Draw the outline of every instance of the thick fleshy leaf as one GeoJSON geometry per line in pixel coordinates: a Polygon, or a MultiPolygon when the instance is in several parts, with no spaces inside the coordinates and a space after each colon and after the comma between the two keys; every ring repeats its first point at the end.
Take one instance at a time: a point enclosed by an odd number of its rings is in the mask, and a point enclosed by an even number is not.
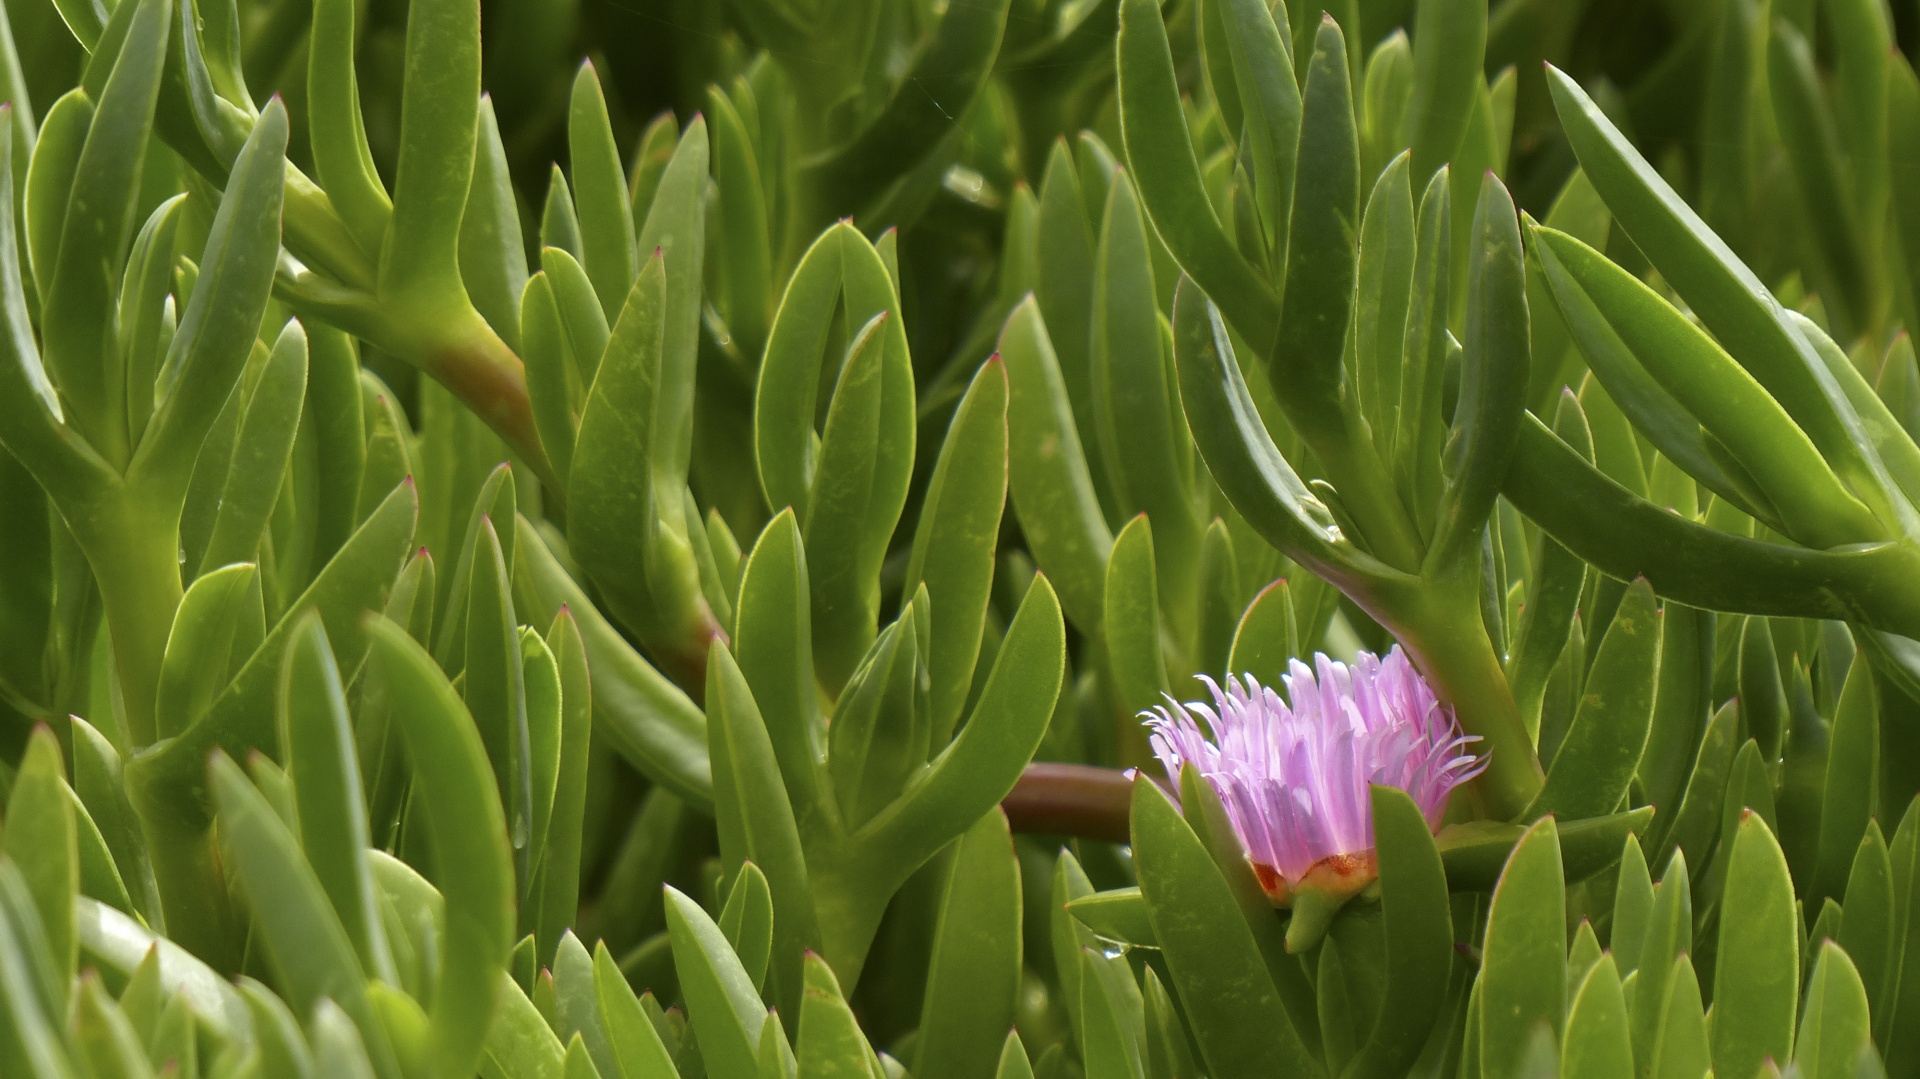
{"type": "Polygon", "coordinates": [[[69,410],[68,421],[106,459],[124,467],[130,455],[123,374],[118,363],[111,321],[100,314],[112,306],[117,278],[138,221],[135,216],[146,131],[151,128],[165,60],[171,11],[169,0],[144,0],[116,22],[123,39],[103,84],[88,87],[97,106],[74,168],[71,188],[65,192],[65,222],[59,234],[59,259],[44,279],[49,285],[41,321],[46,367],[69,410]]]}
{"type": "Polygon", "coordinates": [[[1425,818],[1403,790],[1374,785],[1371,795],[1386,944],[1385,987],[1372,1031],[1342,1073],[1343,1079],[1400,1076],[1420,1055],[1436,1022],[1441,1021],[1451,972],[1453,934],[1445,872],[1425,818]]]}
{"type": "Polygon", "coordinates": [[[74,907],[79,881],[75,809],[65,781],[65,770],[57,740],[48,728],[35,729],[7,801],[1,847],[17,868],[39,916],[39,930],[56,969],[49,972],[56,981],[56,1003],[65,1003],[78,952],[74,907]]]}
{"type": "Polygon", "coordinates": [[[520,657],[520,642],[508,575],[509,558],[490,517],[481,516],[465,598],[464,653],[465,661],[461,687],[463,699],[496,777],[520,880],[527,879],[533,796],[532,762],[524,670],[520,657]]]}
{"type": "Polygon", "coordinates": [[[1560,1075],[1564,1079],[1626,1079],[1634,1074],[1634,1064],[1628,1032],[1627,1008],[1616,967],[1611,957],[1602,956],[1589,972],[1573,1000],[1562,1045],[1560,1075]]]}
{"type": "Polygon", "coordinates": [[[1714,1016],[1711,1046],[1716,1075],[1753,1074],[1768,1057],[1776,1061],[1791,1059],[1794,1020],[1798,1012],[1799,978],[1797,906],[1786,862],[1770,829],[1757,812],[1742,811],[1735,835],[1722,837],[1729,861],[1720,919],[1718,958],[1714,978],[1714,1016]]]}
{"type": "MultiPolygon", "coordinates": [[[[222,844],[238,880],[251,901],[256,931],[282,986],[296,1009],[307,1012],[323,999],[335,1001],[366,1033],[377,1029],[366,993],[366,978],[348,934],[333,909],[314,868],[305,860],[296,839],[232,760],[218,755],[209,767],[210,780],[219,808],[222,844]]],[[[398,1066],[382,1038],[367,1046],[383,1076],[398,1076],[398,1066]]]]}
{"type": "Polygon", "coordinates": [[[291,322],[282,331],[246,398],[212,529],[201,558],[200,573],[233,563],[255,561],[271,514],[279,498],[298,430],[308,376],[307,337],[297,322],[291,322]]]}
{"type": "Polygon", "coordinates": [[[1010,0],[991,0],[947,9],[913,58],[888,100],[851,141],[808,167],[820,189],[834,194],[831,212],[847,214],[860,209],[891,183],[903,164],[917,163],[932,151],[954,118],[965,112],[991,73],[1008,16],[1010,0]]]}
{"type": "Polygon", "coordinates": [[[1705,1074],[1711,1065],[1708,1030],[1699,984],[1690,959],[1683,954],[1675,960],[1667,983],[1666,1004],[1655,1043],[1651,1049],[1651,1074],[1659,1079],[1677,1079],[1705,1074]]]}
{"type": "MultiPolygon", "coordinates": [[[[698,1034],[703,1058],[714,1073],[723,1076],[748,1076],[756,1074],[756,1049],[766,1014],[750,977],[733,952],[719,926],[693,901],[670,886],[667,891],[667,915],[682,992],[687,999],[692,1029],[698,1034]]],[[[807,1030],[803,1005],[802,1038],[807,1030]]]]}
{"type": "Polygon", "coordinates": [[[1870,664],[1858,656],[1850,667],[1832,721],[1819,823],[1818,859],[1811,887],[1804,890],[1803,901],[1811,907],[1827,897],[1839,899],[1845,894],[1847,879],[1878,801],[1880,745],[1879,712],[1870,664]]]}
{"type": "Polygon", "coordinates": [[[1554,813],[1570,820],[1601,816],[1618,809],[1639,765],[1651,721],[1659,678],[1663,620],[1650,586],[1643,579],[1633,584],[1614,616],[1592,662],[1572,725],[1555,753],[1546,783],[1529,814],[1554,813]]]}
{"type": "Polygon", "coordinates": [[[675,1074],[672,1059],[641,1002],[602,942],[596,946],[593,958],[593,974],[600,1016],[605,1023],[608,1037],[619,1065],[619,1074],[624,1076],[672,1078],[675,1074]]]}
{"type": "Polygon", "coordinates": [[[1064,906],[1079,922],[1102,938],[1139,946],[1158,947],[1144,896],[1138,886],[1096,892],[1069,902],[1064,906]]]}
{"type": "Polygon", "coordinates": [[[773,913],[770,889],[765,875],[752,862],[745,862],[732,876],[718,922],[730,945],[756,988],[764,986],[771,949],[773,913]]]}
{"type": "Polygon", "coordinates": [[[279,734],[297,799],[300,849],[313,868],[359,959],[363,972],[391,983],[396,979],[366,851],[371,845],[364,795],[344,688],[319,616],[308,614],[295,629],[288,644],[277,699],[279,734]]]}
{"type": "Polygon", "coordinates": [[[232,168],[201,257],[198,276],[165,359],[153,417],[131,465],[133,474],[150,473],[164,488],[183,493],[199,447],[254,345],[268,300],[279,246],[288,122],[283,105],[272,100],[260,116],[232,168]]]}
{"type": "Polygon", "coordinates": [[[1826,551],[1738,536],[1689,521],[1639,496],[1595,468],[1530,414],[1525,418],[1501,493],[1563,545],[1607,574],[1623,580],[1645,575],[1659,594],[1696,607],[1751,613],[1837,618],[1881,624],[1889,620],[1872,588],[1853,584],[1885,572],[1878,567],[1901,558],[1899,546],[1888,544],[1862,545],[1826,551]]]}
{"type": "Polygon", "coordinates": [[[1790,327],[1780,303],[1628,142],[1579,86],[1562,71],[1550,67],[1547,78],[1557,112],[1585,172],[1619,224],[1716,338],[1789,412],[1857,496],[1878,485],[1877,468],[1864,451],[1859,422],[1824,366],[1790,327]]]}
{"type": "Polygon", "coordinates": [[[774,324],[756,388],[755,447],[763,489],[772,507],[795,507],[806,539],[812,582],[815,660],[828,687],[838,690],[873,640],[878,609],[877,573],[905,502],[912,471],[914,433],[913,372],[898,298],[881,254],[848,223],[829,228],[810,248],[791,279],[774,324]],[[816,405],[836,295],[843,302],[850,341],[836,376],[822,434],[815,434],[816,405]]]}
{"type": "Polygon", "coordinates": [[[1400,428],[1402,351],[1405,339],[1416,253],[1416,215],[1407,159],[1400,155],[1374,181],[1361,227],[1354,343],[1355,381],[1359,400],[1372,429],[1381,434],[1383,458],[1392,459],[1395,449],[1393,442],[1400,428]]]}
{"type": "Polygon", "coordinates": [[[1145,210],[1183,270],[1217,302],[1243,337],[1252,342],[1270,341],[1280,321],[1279,299],[1239,252],[1209,204],[1180,103],[1173,58],[1157,0],[1121,0],[1118,54],[1120,117],[1135,182],[1139,185],[1145,210]]]}
{"type": "Polygon", "coordinates": [[[399,141],[394,176],[391,228],[380,264],[380,289],[428,296],[441,305],[465,295],[458,262],[459,235],[476,152],[481,75],[479,10],[457,0],[436,0],[410,9],[406,29],[399,141]]]}
{"type": "Polygon", "coordinates": [[[501,970],[493,976],[498,988],[500,1003],[492,1022],[487,1029],[483,1053],[484,1060],[503,1075],[536,1079],[562,1079],[565,1074],[565,1049],[546,1020],[508,972],[501,970]]]}
{"type": "Polygon", "coordinates": [[[1097,440],[1119,513],[1147,514],[1161,538],[1168,577],[1184,581],[1194,569],[1201,527],[1193,505],[1192,441],[1184,429],[1170,356],[1165,354],[1145,222],[1141,216],[1131,182],[1123,171],[1113,178],[1098,247],[1090,356],[1097,440]]]}
{"type": "Polygon", "coordinates": [[[804,848],[762,715],[737,665],[724,647],[717,647],[710,658],[707,697],[715,776],[715,804],[721,854],[730,871],[750,861],[765,878],[771,894],[775,950],[768,995],[778,1005],[794,1008],[801,994],[800,956],[805,949],[819,947],[819,935],[804,848]]]}
{"type": "Polygon", "coordinates": [[[902,592],[909,597],[924,582],[933,605],[930,657],[933,745],[943,745],[964,708],[979,653],[994,572],[994,558],[1008,484],[1008,409],[1010,388],[1004,362],[991,358],[980,370],[954,414],[924,498],[902,592]]]}
{"type": "Polygon", "coordinates": [[[1208,13],[1219,9],[1218,35],[1209,22],[1206,43],[1210,50],[1225,46],[1235,94],[1216,94],[1225,116],[1236,106],[1243,117],[1238,127],[1241,155],[1253,183],[1253,204],[1258,214],[1269,266],[1283,267],[1296,164],[1302,101],[1285,32],[1286,16],[1255,0],[1231,0],[1205,6],[1208,13]]]}
{"type": "Polygon", "coordinates": [[[539,868],[541,888],[538,898],[538,937],[543,945],[558,939],[562,930],[572,925],[577,917],[591,741],[591,681],[584,641],[572,613],[563,610],[555,619],[545,641],[558,675],[559,703],[558,757],[553,792],[539,868]]]}
{"type": "Polygon", "coordinates": [[[1427,5],[1419,10],[1414,29],[1414,67],[1412,100],[1407,104],[1405,140],[1413,149],[1414,175],[1422,180],[1453,157],[1466,130],[1488,32],[1486,10],[1478,4],[1456,2],[1427,5]]]}
{"type": "Polygon", "coordinates": [[[491,97],[481,100],[474,169],[468,208],[463,216],[460,249],[462,275],[475,308],[504,343],[517,351],[522,346],[519,305],[528,277],[527,253],[504,147],[491,97]]]}
{"type": "MultiPolygon", "coordinates": [[[[770,228],[765,172],[774,166],[756,147],[756,132],[750,132],[738,106],[716,85],[708,90],[705,116],[712,125],[713,165],[720,233],[716,262],[720,269],[720,285],[713,299],[726,315],[727,330],[742,357],[754,361],[761,353],[774,310],[773,249],[779,241],[770,228]]],[[[742,103],[752,103],[744,84],[736,84],[747,96],[742,103]]]]}
{"type": "Polygon", "coordinates": [[[836,1079],[884,1079],[885,1074],[847,1004],[837,980],[825,961],[810,954],[806,960],[806,991],[800,1014],[796,1054],[800,1074],[826,1076],[836,1079]]]}
{"type": "Polygon", "coordinates": [[[521,516],[517,521],[516,567],[518,599],[529,617],[551,621],[563,607],[573,613],[586,646],[596,733],[643,773],[699,807],[712,803],[712,784],[706,749],[705,718],[687,695],[653,667],[600,614],[531,523],[521,516]]]}
{"type": "Polygon", "coordinates": [[[1806,1079],[1822,1079],[1856,1076],[1859,1057],[1871,1047],[1869,1002],[1861,977],[1845,951],[1829,940],[1818,944],[1819,950],[1807,988],[1807,997],[1794,1041],[1795,1060],[1806,1079]]]}
{"type": "Polygon", "coordinates": [[[1211,475],[1241,516],[1268,541],[1317,574],[1337,583],[1368,575],[1391,575],[1392,568],[1354,549],[1323,504],[1309,490],[1275,444],[1254,403],[1219,312],[1190,281],[1183,281],[1176,291],[1173,328],[1183,404],[1193,436],[1211,475]]]}
{"type": "Polygon", "coordinates": [[[1090,632],[1101,625],[1105,574],[1113,538],[1096,492],[1063,371],[1037,303],[1030,300],[1016,306],[1000,337],[999,350],[1009,378],[1010,494],[1035,562],[1059,585],[1062,604],[1077,627],[1090,632]]]}
{"type": "Polygon", "coordinates": [[[1272,583],[1258,593],[1248,605],[1236,627],[1225,673],[1242,675],[1251,674],[1263,683],[1277,684],[1289,658],[1302,654],[1293,597],[1288,582],[1283,579],[1272,583]]]}
{"type": "Polygon", "coordinates": [[[667,277],[662,331],[662,354],[651,433],[653,466],[659,483],[676,488],[686,481],[692,444],[695,363],[700,327],[701,284],[704,279],[709,146],[705,123],[697,117],[685,130],[659,180],[652,205],[641,223],[637,249],[642,259],[656,252],[666,263],[667,277]]]}
{"type": "Polygon", "coordinates": [[[568,114],[569,153],[573,170],[572,183],[577,217],[580,223],[583,262],[604,310],[618,310],[641,266],[635,246],[635,230],[626,179],[607,113],[607,105],[592,61],[581,64],[573,81],[568,114]]]}
{"type": "Polygon", "coordinates": [[[1080,1025],[1078,1037],[1088,1079],[1133,1079],[1141,1074],[1144,1054],[1144,1000],[1124,959],[1083,947],[1079,954],[1080,1025]]]}
{"type": "Polygon", "coordinates": [[[1527,1075],[1525,1049],[1536,1027],[1543,1026],[1556,1036],[1565,1026],[1567,1004],[1565,886],[1562,876],[1559,834],[1550,816],[1533,825],[1515,847],[1493,895],[1478,986],[1480,1038],[1483,1073],[1490,1078],[1527,1075]]]}
{"type": "Polygon", "coordinates": [[[307,67],[309,137],[317,179],[366,254],[375,254],[392,214],[392,203],[372,161],[359,100],[359,83],[355,69],[356,11],[350,0],[317,0],[312,17],[312,40],[307,67]]]}
{"type": "Polygon", "coordinates": [[[1662,645],[1658,686],[1648,738],[1636,776],[1647,800],[1671,819],[1682,804],[1689,772],[1707,730],[1714,694],[1709,643],[1715,641],[1716,615],[1669,601],[1662,608],[1662,645]]]}
{"type": "MultiPolygon", "coordinates": [[[[243,754],[276,744],[273,703],[283,656],[297,619],[288,616],[276,626],[210,707],[202,720],[182,734],[150,747],[127,762],[127,786],[151,847],[170,933],[202,948],[217,949],[232,946],[197,934],[217,934],[227,904],[207,894],[214,870],[205,830],[212,820],[204,764],[214,749],[243,754]]],[[[381,607],[410,550],[417,516],[417,498],[409,481],[393,489],[289,609],[295,612],[318,609],[342,672],[358,672],[367,641],[358,624],[363,612],[381,607]]]]}
{"type": "MultiPolygon", "coordinates": [[[[1489,890],[1501,878],[1504,865],[1529,829],[1518,824],[1490,821],[1476,821],[1444,827],[1435,837],[1453,890],[1489,890]]],[[[1558,828],[1560,852],[1567,880],[1578,881],[1617,862],[1626,836],[1643,834],[1655,815],[1652,806],[1596,818],[1570,821],[1558,828]]]]}
{"type": "Polygon", "coordinates": [[[1693,916],[1692,895],[1684,852],[1675,852],[1654,894],[1637,957],[1636,985],[1629,1006],[1634,1062],[1643,1072],[1653,1064],[1658,1043],[1656,1034],[1671,1013],[1672,1003],[1668,997],[1675,985],[1661,974],[1672,969],[1676,960],[1692,952],[1693,916]]]}
{"type": "Polygon", "coordinates": [[[1458,399],[1444,449],[1443,469],[1447,477],[1436,513],[1435,529],[1424,567],[1430,573],[1471,556],[1503,479],[1525,405],[1525,385],[1530,365],[1529,318],[1525,292],[1523,258],[1515,209],[1503,184],[1489,173],[1473,216],[1473,251],[1466,294],[1467,314],[1458,399]]]}
{"type": "Polygon", "coordinates": [[[1537,247],[1561,310],[1594,371],[1637,420],[1663,436],[1656,445],[1722,493],[1780,514],[1787,531],[1817,547],[1876,538],[1879,529],[1863,505],[1847,492],[1813,444],[1763,386],[1704,333],[1641,282],[1571,236],[1539,228],[1537,247]],[[1695,423],[1724,450],[1703,443],[1695,423]]]}
{"type": "Polygon", "coordinates": [[[1113,693],[1122,714],[1131,716],[1155,706],[1170,689],[1163,653],[1154,538],[1148,514],[1133,517],[1116,538],[1108,562],[1104,602],[1106,655],[1113,693]]]}
{"type": "MultiPolygon", "coordinates": [[[[1361,232],[1358,148],[1344,38],[1338,23],[1325,16],[1313,43],[1303,102],[1298,172],[1293,193],[1285,292],[1278,336],[1266,361],[1271,382],[1287,391],[1279,397],[1290,418],[1311,446],[1346,454],[1346,416],[1341,399],[1354,390],[1343,383],[1342,353],[1354,300],[1357,266],[1354,238],[1361,232]]],[[[1248,338],[1257,349],[1264,339],[1248,338]]]]}
{"type": "Polygon", "coordinates": [[[959,839],[945,879],[931,958],[928,965],[914,1074],[927,1079],[983,1079],[991,1073],[1000,1054],[994,1038],[1012,1026],[1021,983],[1021,891],[1019,866],[1003,814],[997,810],[988,813],[959,839]]]}
{"type": "Polygon", "coordinates": [[[1036,576],[1030,584],[966,723],[952,743],[938,753],[902,796],[860,831],[896,866],[916,867],[1006,797],[1040,744],[1061,690],[1065,661],[1065,634],[1058,601],[1044,576],[1036,576]]]}
{"type": "Polygon", "coordinates": [[[367,631],[414,766],[413,781],[417,804],[426,806],[438,888],[445,898],[445,934],[436,981],[438,986],[430,1013],[435,1057],[442,1075],[458,1075],[477,1064],[486,1027],[499,993],[493,972],[500,969],[508,952],[513,921],[514,876],[506,823],[480,736],[465,708],[427,652],[399,626],[382,618],[369,621],[367,631]]]}
{"type": "Polygon", "coordinates": [[[1877,823],[1870,821],[1853,861],[1844,896],[1846,917],[1842,923],[1839,942],[1853,960],[1865,986],[1871,1005],[1877,1009],[1888,991],[1888,972],[1894,953],[1891,943],[1895,922],[1893,874],[1889,850],[1877,823]]]}
{"type": "Polygon", "coordinates": [[[663,257],[650,256],[626,296],[580,416],[569,486],[569,537],[573,554],[603,592],[608,610],[668,657],[698,652],[713,628],[701,594],[692,541],[683,505],[684,459],[670,444],[680,421],[669,413],[686,406],[670,392],[666,345],[670,280],[663,257]]]}
{"type": "Polygon", "coordinates": [[[1144,778],[1135,781],[1132,815],[1135,864],[1155,932],[1201,1052],[1215,1074],[1321,1075],[1319,1062],[1309,1055],[1294,1028],[1239,907],[1208,852],[1159,787],[1144,778]]]}
{"type": "Polygon", "coordinates": [[[202,575],[189,586],[176,611],[163,658],[155,704],[156,734],[166,737],[182,733],[198,721],[225,688],[236,666],[247,662],[258,642],[260,630],[254,628],[264,617],[256,568],[252,563],[236,563],[202,575]]]}

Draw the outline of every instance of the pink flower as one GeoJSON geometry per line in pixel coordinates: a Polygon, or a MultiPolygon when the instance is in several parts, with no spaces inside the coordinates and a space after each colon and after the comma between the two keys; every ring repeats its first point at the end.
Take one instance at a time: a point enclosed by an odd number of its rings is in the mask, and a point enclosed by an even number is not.
{"type": "Polygon", "coordinates": [[[1396,645],[1384,659],[1362,652],[1352,667],[1316,653],[1317,673],[1296,659],[1283,679],[1291,705],[1251,676],[1229,677],[1225,688],[1203,675],[1214,704],[1174,702],[1141,715],[1151,729],[1151,747],[1170,775],[1177,777],[1183,764],[1193,763],[1219,796],[1268,898],[1283,906],[1304,887],[1337,895],[1352,895],[1377,877],[1369,786],[1375,784],[1400,788],[1410,795],[1432,828],[1438,830],[1450,793],[1485,768],[1486,758],[1465,752],[1475,738],[1463,735],[1449,707],[1441,703],[1396,645]]]}

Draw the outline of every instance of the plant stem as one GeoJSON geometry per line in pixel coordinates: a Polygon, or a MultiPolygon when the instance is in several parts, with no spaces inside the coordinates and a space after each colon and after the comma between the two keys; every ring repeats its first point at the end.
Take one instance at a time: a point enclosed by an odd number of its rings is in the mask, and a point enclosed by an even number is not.
{"type": "Polygon", "coordinates": [[[470,304],[449,319],[431,319],[441,331],[417,353],[425,370],[449,389],[514,448],[556,499],[564,500],[565,491],[557,479],[535,427],[523,362],[470,304]]]}
{"type": "Polygon", "coordinates": [[[296,167],[289,163],[284,187],[283,206],[283,234],[286,248],[304,263],[324,271],[350,287],[371,291],[375,287],[376,273],[373,259],[359,247],[324,191],[296,167]]]}
{"type": "MultiPolygon", "coordinates": [[[[148,846],[168,936],[222,973],[237,973],[240,965],[233,914],[215,847],[216,840],[203,808],[182,809],[182,792],[174,785],[153,783],[150,770],[137,757],[127,769],[128,793],[148,846]]],[[[204,789],[188,796],[205,797],[204,789]]]]}
{"type": "Polygon", "coordinates": [[[1544,777],[1520,711],[1480,618],[1478,605],[1459,595],[1462,589],[1437,583],[1413,609],[1391,626],[1441,700],[1451,705],[1464,731],[1483,739],[1478,749],[1488,757],[1488,767],[1470,788],[1483,814],[1494,819],[1511,820],[1523,814],[1543,786],[1544,777]]]}
{"type": "MultiPolygon", "coordinates": [[[[1406,572],[1418,572],[1425,549],[1385,467],[1371,443],[1349,426],[1347,444],[1325,443],[1314,447],[1328,478],[1349,515],[1365,535],[1354,538],[1384,562],[1406,572]]],[[[1360,423],[1356,417],[1350,423],[1360,423]]]]}
{"type": "Polygon", "coordinates": [[[1001,805],[1015,833],[1061,835],[1119,843],[1129,842],[1132,784],[1124,772],[1088,765],[1053,763],[1030,763],[1001,805]]]}
{"type": "Polygon", "coordinates": [[[564,505],[565,487],[558,481],[534,423],[524,364],[464,296],[448,301],[437,298],[376,296],[372,291],[344,288],[310,273],[278,278],[275,293],[303,318],[318,318],[341,328],[418,367],[437,380],[504,439],[537,476],[556,504],[564,505]]]}
{"type": "Polygon", "coordinates": [[[156,701],[162,663],[175,614],[183,595],[180,573],[178,527],[153,520],[156,514],[143,513],[123,502],[75,531],[80,534],[101,593],[125,707],[128,734],[135,748],[149,745],[157,736],[156,701]]]}

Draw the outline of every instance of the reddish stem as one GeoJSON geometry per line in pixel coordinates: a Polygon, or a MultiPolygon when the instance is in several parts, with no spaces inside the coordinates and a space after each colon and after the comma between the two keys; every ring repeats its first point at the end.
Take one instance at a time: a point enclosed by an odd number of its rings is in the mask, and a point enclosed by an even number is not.
{"type": "Polygon", "coordinates": [[[1062,835],[1118,843],[1130,842],[1129,821],[1133,782],[1121,771],[1085,765],[1057,763],[1030,763],[1001,804],[1015,833],[1062,835]]]}

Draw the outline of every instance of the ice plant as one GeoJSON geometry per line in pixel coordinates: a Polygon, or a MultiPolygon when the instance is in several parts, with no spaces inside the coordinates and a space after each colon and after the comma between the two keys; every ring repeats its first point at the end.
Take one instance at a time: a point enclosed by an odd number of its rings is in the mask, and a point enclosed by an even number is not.
{"type": "Polygon", "coordinates": [[[1452,791],[1484,770],[1489,758],[1467,752],[1475,738],[1463,734],[1450,708],[1440,702],[1397,645],[1383,658],[1363,651],[1351,666],[1316,652],[1314,670],[1295,658],[1283,677],[1287,699],[1249,674],[1228,677],[1225,687],[1202,675],[1214,703],[1174,701],[1145,713],[1152,748],[1171,776],[1191,762],[1221,799],[1262,888],[1276,906],[1301,906],[1303,898],[1326,899],[1334,909],[1377,879],[1369,786],[1386,785],[1406,790],[1436,832],[1452,791]]]}
{"type": "Polygon", "coordinates": [[[590,0],[12,0],[0,6],[0,1079],[275,1079],[1002,1077],[1089,1074],[1395,1079],[1459,1066],[1464,1079],[1644,1074],[1920,1079],[1920,886],[1920,761],[1909,719],[1920,703],[1920,248],[1920,52],[1882,0],[1731,1],[1617,35],[1615,5],[1433,0],[1314,5],[1276,0],[712,0],[673,35],[590,0]],[[1179,789],[1119,770],[1160,758],[1179,789]],[[1350,641],[1399,642],[1343,665],[1350,641]]]}

